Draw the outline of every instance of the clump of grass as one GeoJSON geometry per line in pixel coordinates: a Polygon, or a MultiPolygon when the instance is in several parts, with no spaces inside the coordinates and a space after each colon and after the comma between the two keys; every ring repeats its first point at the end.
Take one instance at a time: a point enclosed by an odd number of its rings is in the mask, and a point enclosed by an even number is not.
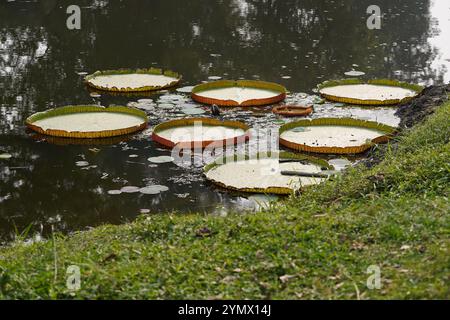
{"type": "Polygon", "coordinates": [[[361,166],[350,169],[347,174],[316,187],[307,189],[301,196],[291,198],[261,213],[244,215],[236,213],[223,217],[173,214],[142,216],[135,222],[119,226],[106,226],[68,236],[58,235],[57,278],[54,282],[54,244],[50,241],[25,245],[19,242],[0,249],[0,298],[10,299],[25,298],[73,298],[66,287],[65,270],[69,265],[78,265],[81,270],[81,290],[76,293],[76,298],[121,298],[195,299],[201,298],[297,299],[398,298],[402,299],[423,298],[450,298],[448,282],[449,266],[449,200],[450,171],[449,122],[450,104],[446,104],[424,123],[399,137],[397,147],[388,149],[385,160],[371,169],[361,166]],[[381,273],[381,288],[372,290],[367,287],[368,271],[369,266],[379,266],[381,273]]]}

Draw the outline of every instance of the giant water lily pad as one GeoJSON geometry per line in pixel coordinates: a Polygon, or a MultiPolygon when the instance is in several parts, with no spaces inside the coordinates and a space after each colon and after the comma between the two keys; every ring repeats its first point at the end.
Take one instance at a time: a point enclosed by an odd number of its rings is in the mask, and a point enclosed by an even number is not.
{"type": "Polygon", "coordinates": [[[177,73],[170,71],[163,72],[161,69],[152,68],[148,69],[142,69],[132,70],[128,69],[116,70],[98,71],[85,77],[85,81],[89,86],[99,90],[117,92],[138,92],[159,90],[175,86],[180,82],[181,76],[177,73]]]}
{"type": "Polygon", "coordinates": [[[290,123],[285,125],[280,128],[280,144],[293,150],[319,153],[338,154],[354,154],[361,153],[369,149],[373,144],[387,142],[395,131],[392,127],[374,122],[352,119],[322,118],[323,119],[305,120],[290,123]]]}
{"type": "Polygon", "coordinates": [[[420,86],[392,80],[371,80],[367,82],[357,79],[345,79],[347,80],[332,81],[328,81],[318,86],[319,92],[323,97],[329,100],[346,103],[364,105],[393,105],[409,101],[419,94],[424,89],[420,86]]]}
{"type": "Polygon", "coordinates": [[[26,123],[29,128],[39,133],[46,135],[68,138],[103,138],[123,135],[139,131],[145,128],[148,120],[145,112],[136,109],[117,106],[113,106],[106,108],[98,106],[66,106],[34,114],[27,119],[26,123]]]}
{"type": "Polygon", "coordinates": [[[196,148],[199,147],[204,148],[210,145],[220,143],[224,145],[242,143],[249,139],[249,127],[242,122],[232,121],[220,121],[215,119],[205,118],[188,118],[169,121],[161,124],[155,127],[152,136],[153,140],[161,144],[171,148],[178,144],[184,147],[196,148]]]}
{"type": "Polygon", "coordinates": [[[307,175],[321,174],[322,169],[328,170],[333,168],[327,162],[323,160],[302,155],[296,155],[284,152],[282,153],[260,154],[252,158],[246,157],[235,157],[221,158],[204,168],[205,175],[208,180],[221,187],[231,190],[253,193],[282,194],[289,194],[304,187],[320,183],[326,179],[322,177],[312,177],[307,175]],[[297,176],[283,174],[286,172],[299,172],[297,176]]]}
{"type": "Polygon", "coordinates": [[[224,80],[201,84],[195,87],[192,91],[192,98],[198,102],[211,105],[215,104],[219,106],[256,106],[272,104],[279,102],[285,99],[286,95],[286,88],[278,84],[267,82],[251,80],[240,80],[236,81],[228,80],[224,80]]]}

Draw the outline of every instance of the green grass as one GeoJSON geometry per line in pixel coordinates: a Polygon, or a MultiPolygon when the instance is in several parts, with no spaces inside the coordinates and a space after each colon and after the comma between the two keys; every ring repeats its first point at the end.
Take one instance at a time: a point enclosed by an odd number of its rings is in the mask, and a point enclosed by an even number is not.
{"type": "Polygon", "coordinates": [[[55,235],[55,240],[26,245],[19,242],[0,249],[0,297],[5,299],[28,298],[72,298],[67,288],[65,271],[69,265],[78,265],[81,269],[81,290],[76,293],[75,298],[147,298],[178,299],[219,298],[284,299],[377,299],[450,298],[449,212],[450,158],[449,135],[450,103],[441,108],[423,124],[402,135],[395,146],[387,147],[385,161],[371,169],[357,167],[335,180],[305,191],[300,197],[292,198],[270,208],[267,212],[251,214],[231,214],[226,217],[172,214],[143,216],[133,223],[117,226],[106,226],[68,236],[55,235]],[[381,290],[367,289],[367,268],[374,264],[381,268],[381,290]],[[55,280],[54,265],[56,248],[58,274],[55,280]]]}

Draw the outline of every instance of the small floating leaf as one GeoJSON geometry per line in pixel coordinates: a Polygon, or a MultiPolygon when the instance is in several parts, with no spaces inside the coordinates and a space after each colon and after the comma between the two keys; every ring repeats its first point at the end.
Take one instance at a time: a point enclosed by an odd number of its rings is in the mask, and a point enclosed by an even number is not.
{"type": "Polygon", "coordinates": [[[345,72],[346,77],[347,76],[351,76],[356,77],[365,75],[365,73],[360,71],[353,70],[351,71],[345,72]]]}
{"type": "Polygon", "coordinates": [[[8,159],[12,158],[12,155],[7,153],[2,153],[4,154],[0,154],[0,159],[8,159]]]}
{"type": "Polygon", "coordinates": [[[165,109],[173,109],[174,107],[174,105],[169,103],[162,103],[158,105],[158,108],[165,109]]]}
{"type": "Polygon", "coordinates": [[[191,93],[193,88],[195,87],[193,86],[184,86],[186,87],[179,88],[176,90],[177,92],[186,93],[191,93]]]}
{"type": "Polygon", "coordinates": [[[80,167],[84,167],[89,166],[89,162],[85,161],[78,161],[74,164],[76,164],[76,166],[80,167]]]}
{"type": "Polygon", "coordinates": [[[175,159],[173,157],[169,156],[160,156],[158,157],[154,157],[148,158],[148,160],[149,162],[158,164],[165,163],[173,162],[175,159]]]}
{"type": "Polygon", "coordinates": [[[141,99],[137,100],[138,103],[143,104],[152,104],[153,102],[153,100],[151,99],[141,99]]]}
{"type": "Polygon", "coordinates": [[[143,194],[152,195],[158,194],[162,192],[168,191],[169,189],[168,187],[161,185],[150,185],[152,186],[147,186],[143,188],[142,188],[138,191],[143,194]]]}
{"type": "Polygon", "coordinates": [[[185,108],[180,111],[187,115],[198,115],[206,113],[206,111],[202,109],[198,108],[185,108]]]}
{"type": "Polygon", "coordinates": [[[140,188],[139,187],[131,186],[125,186],[127,187],[123,187],[120,191],[124,193],[135,193],[139,192],[140,188]]]}

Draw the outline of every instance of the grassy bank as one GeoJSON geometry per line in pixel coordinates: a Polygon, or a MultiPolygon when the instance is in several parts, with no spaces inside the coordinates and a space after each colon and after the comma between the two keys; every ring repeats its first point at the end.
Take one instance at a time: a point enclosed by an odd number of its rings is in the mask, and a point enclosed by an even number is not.
{"type": "Polygon", "coordinates": [[[106,226],[67,237],[56,235],[55,240],[28,245],[18,243],[0,250],[0,298],[71,298],[66,287],[66,270],[69,265],[78,265],[81,269],[81,288],[75,298],[253,298],[258,299],[339,298],[450,298],[449,277],[450,256],[449,251],[449,214],[450,158],[449,135],[450,103],[441,108],[423,124],[399,137],[395,148],[388,148],[385,161],[371,169],[353,168],[344,176],[307,191],[300,197],[291,199],[263,213],[217,217],[198,215],[154,215],[144,216],[134,223],[118,226],[106,226]],[[367,268],[372,265],[380,266],[382,289],[370,290],[366,287],[367,268]],[[55,279],[54,247],[57,255],[57,274],[55,279]]]}

